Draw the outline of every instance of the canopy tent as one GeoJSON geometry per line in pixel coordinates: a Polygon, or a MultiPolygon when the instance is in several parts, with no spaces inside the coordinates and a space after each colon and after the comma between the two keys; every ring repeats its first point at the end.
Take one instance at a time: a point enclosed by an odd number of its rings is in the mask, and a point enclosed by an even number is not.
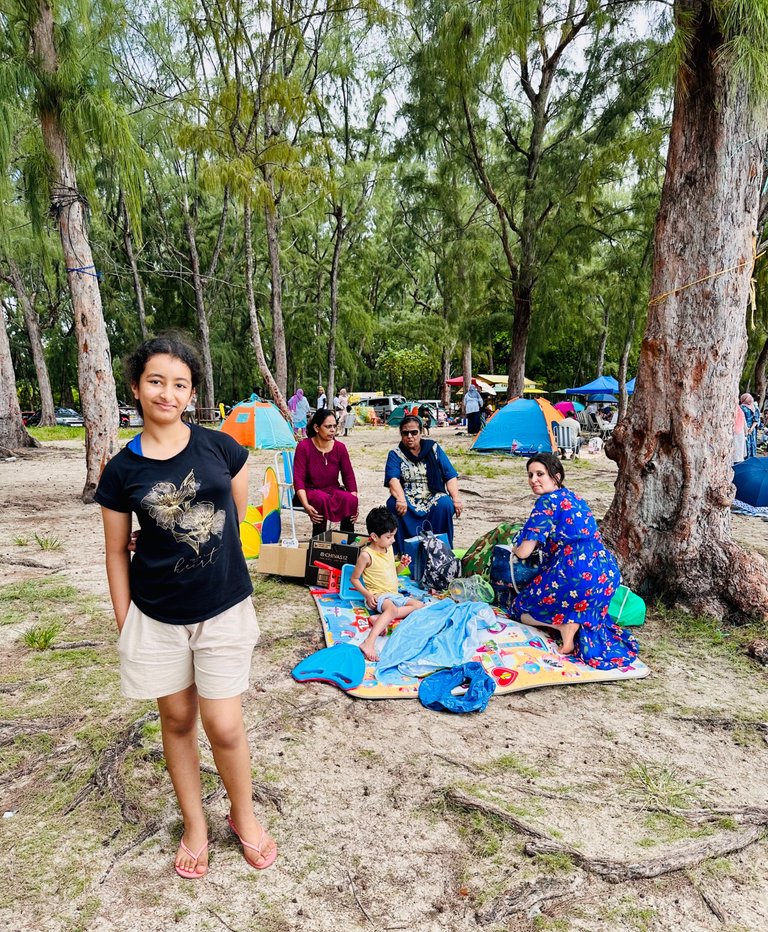
{"type": "MultiPolygon", "coordinates": [[[[477,377],[493,385],[497,390],[500,388],[506,389],[508,385],[508,375],[494,374],[481,374],[477,377]]],[[[523,390],[524,394],[530,393],[532,394],[541,393],[545,393],[543,389],[538,388],[537,384],[534,380],[524,377],[524,385],[523,390]]]]}
{"type": "MultiPolygon", "coordinates": [[[[578,387],[568,388],[564,391],[566,395],[579,395],[614,394],[619,392],[619,383],[614,377],[610,376],[601,376],[586,384],[578,387]]],[[[629,395],[634,391],[634,378],[626,383],[626,389],[629,395]]]]}
{"type": "Polygon", "coordinates": [[[540,398],[532,399],[519,398],[510,402],[496,412],[488,421],[472,445],[472,449],[479,452],[499,451],[528,456],[540,452],[557,452],[558,447],[552,430],[552,424],[563,420],[563,415],[545,400],[540,398]]]}
{"type": "Polygon", "coordinates": [[[242,445],[258,449],[294,449],[296,445],[292,429],[284,419],[275,405],[267,401],[262,401],[255,395],[250,400],[241,402],[234,406],[229,414],[218,428],[231,436],[242,445]]]}
{"type": "Polygon", "coordinates": [[[618,399],[615,395],[608,393],[598,394],[590,395],[589,398],[590,402],[616,403],[618,399]]]}
{"type": "MultiPolygon", "coordinates": [[[[477,377],[473,376],[470,382],[483,394],[495,395],[496,391],[493,385],[482,377],[478,376],[477,377]]],[[[446,381],[446,384],[452,387],[459,387],[463,386],[463,377],[459,376],[446,381]]]]}

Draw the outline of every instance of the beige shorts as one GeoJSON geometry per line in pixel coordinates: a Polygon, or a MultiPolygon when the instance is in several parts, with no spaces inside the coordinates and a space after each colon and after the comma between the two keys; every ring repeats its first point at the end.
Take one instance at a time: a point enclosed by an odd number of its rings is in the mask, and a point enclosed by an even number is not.
{"type": "Polygon", "coordinates": [[[184,690],[194,683],[200,696],[207,699],[224,699],[242,694],[248,687],[252,651],[259,638],[260,631],[252,601],[248,598],[206,621],[188,625],[177,625],[160,622],[144,614],[131,602],[119,639],[118,648],[121,665],[121,692],[125,697],[137,699],[156,699],[184,690]]]}

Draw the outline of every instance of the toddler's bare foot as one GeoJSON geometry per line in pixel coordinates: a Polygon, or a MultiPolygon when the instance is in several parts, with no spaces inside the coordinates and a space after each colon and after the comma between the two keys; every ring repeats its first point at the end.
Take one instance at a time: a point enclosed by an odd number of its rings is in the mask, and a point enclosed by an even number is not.
{"type": "Polygon", "coordinates": [[[371,639],[369,636],[361,645],[360,648],[367,660],[374,662],[379,660],[376,650],[376,638],[371,639]]]}

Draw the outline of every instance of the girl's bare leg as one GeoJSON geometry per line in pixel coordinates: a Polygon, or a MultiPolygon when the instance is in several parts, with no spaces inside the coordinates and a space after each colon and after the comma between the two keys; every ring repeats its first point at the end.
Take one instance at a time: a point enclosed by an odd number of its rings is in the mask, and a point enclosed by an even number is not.
{"type": "Polygon", "coordinates": [[[256,818],[253,810],[251,760],[242,714],[241,696],[226,699],[205,699],[201,697],[199,701],[202,724],[210,741],[216,766],[230,800],[230,815],[242,838],[251,844],[260,847],[261,857],[251,849],[243,848],[244,857],[253,865],[259,865],[275,847],[275,843],[268,835],[256,818]]]}
{"type": "MultiPolygon", "coordinates": [[[[184,826],[183,842],[190,851],[197,852],[204,846],[208,836],[208,831],[201,800],[200,764],[197,727],[198,701],[196,688],[193,684],[188,689],[158,699],[164,752],[167,766],[182,815],[184,826]]],[[[203,851],[197,860],[179,847],[175,862],[176,866],[203,874],[208,864],[208,851],[203,851]]]]}

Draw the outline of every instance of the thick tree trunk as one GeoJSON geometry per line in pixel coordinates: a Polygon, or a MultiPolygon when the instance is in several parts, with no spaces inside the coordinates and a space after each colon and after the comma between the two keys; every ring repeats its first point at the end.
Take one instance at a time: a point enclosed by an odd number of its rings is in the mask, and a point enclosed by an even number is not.
{"type": "Polygon", "coordinates": [[[337,203],[334,207],[334,215],[336,223],[335,239],[331,265],[330,282],[330,319],[328,351],[328,378],[327,393],[328,397],[332,402],[335,392],[336,346],[336,336],[338,317],[338,282],[340,258],[344,234],[343,217],[343,207],[337,203]]]}
{"type": "Polygon", "coordinates": [[[199,253],[186,190],[182,197],[183,224],[189,250],[194,295],[203,368],[202,398],[198,402],[199,407],[206,408],[215,408],[215,397],[211,356],[209,327],[204,295],[204,283],[201,271],[199,253]]]}
{"type": "Polygon", "coordinates": [[[49,375],[42,342],[40,323],[39,317],[33,305],[24,283],[21,273],[14,259],[9,258],[7,262],[10,280],[18,301],[22,309],[36,373],[40,398],[40,411],[39,426],[55,426],[55,412],[49,375]]]}
{"type": "MultiPolygon", "coordinates": [[[[94,262],[87,232],[85,203],[78,190],[76,176],[70,157],[65,132],[61,122],[58,98],[53,93],[43,98],[40,113],[43,140],[51,166],[51,208],[56,217],[67,270],[78,344],[78,385],[85,424],[86,472],[83,501],[92,503],[101,472],[105,465],[118,451],[119,418],[111,356],[94,262]]],[[[58,72],[58,56],[55,44],[53,11],[45,0],[38,5],[38,17],[31,28],[33,52],[39,58],[41,70],[52,77],[58,72]]]]}
{"type": "Polygon", "coordinates": [[[755,364],[754,376],[755,380],[755,392],[754,396],[762,412],[766,394],[766,365],[768,362],[768,337],[764,342],[755,364]]]}
{"type": "Polygon", "coordinates": [[[762,160],[760,145],[765,138],[764,103],[756,96],[750,100],[745,81],[728,80],[722,35],[716,30],[711,0],[679,0],[676,12],[689,14],[690,46],[679,73],[661,204],[655,230],[653,275],[648,319],[639,362],[635,396],[629,416],[617,426],[609,455],[620,464],[615,496],[603,525],[606,539],[618,555],[628,585],[691,607],[694,611],[720,617],[729,613],[768,613],[768,565],[760,555],[745,552],[730,539],[732,429],[740,375],[746,351],[745,313],[753,264],[753,232],[756,226],[762,160]]]}
{"type": "Polygon", "coordinates": [[[146,340],[148,336],[143,290],[133,246],[133,239],[128,212],[125,204],[122,189],[119,194],[118,207],[118,223],[122,222],[123,245],[130,265],[135,296],[136,300],[139,323],[142,340],[146,340]]]}
{"type": "Polygon", "coordinates": [[[24,426],[17,395],[17,391],[9,341],[6,328],[4,308],[0,304],[0,450],[9,450],[39,445],[37,441],[29,435],[24,426]]]}
{"type": "Polygon", "coordinates": [[[462,367],[463,387],[464,397],[469,390],[472,380],[472,346],[469,340],[462,345],[462,367]]]}
{"type": "Polygon", "coordinates": [[[246,265],[246,296],[251,328],[252,339],[258,367],[261,375],[270,392],[275,403],[290,425],[291,415],[287,405],[286,399],[268,365],[264,351],[253,286],[254,263],[251,230],[251,209],[250,204],[246,202],[243,208],[243,216],[244,238],[246,265]]]}
{"type": "Polygon", "coordinates": [[[287,391],[287,358],[284,323],[282,307],[282,278],[277,210],[278,204],[265,206],[265,221],[271,282],[270,303],[272,322],[272,340],[275,365],[275,378],[281,394],[285,395],[287,391]]]}

